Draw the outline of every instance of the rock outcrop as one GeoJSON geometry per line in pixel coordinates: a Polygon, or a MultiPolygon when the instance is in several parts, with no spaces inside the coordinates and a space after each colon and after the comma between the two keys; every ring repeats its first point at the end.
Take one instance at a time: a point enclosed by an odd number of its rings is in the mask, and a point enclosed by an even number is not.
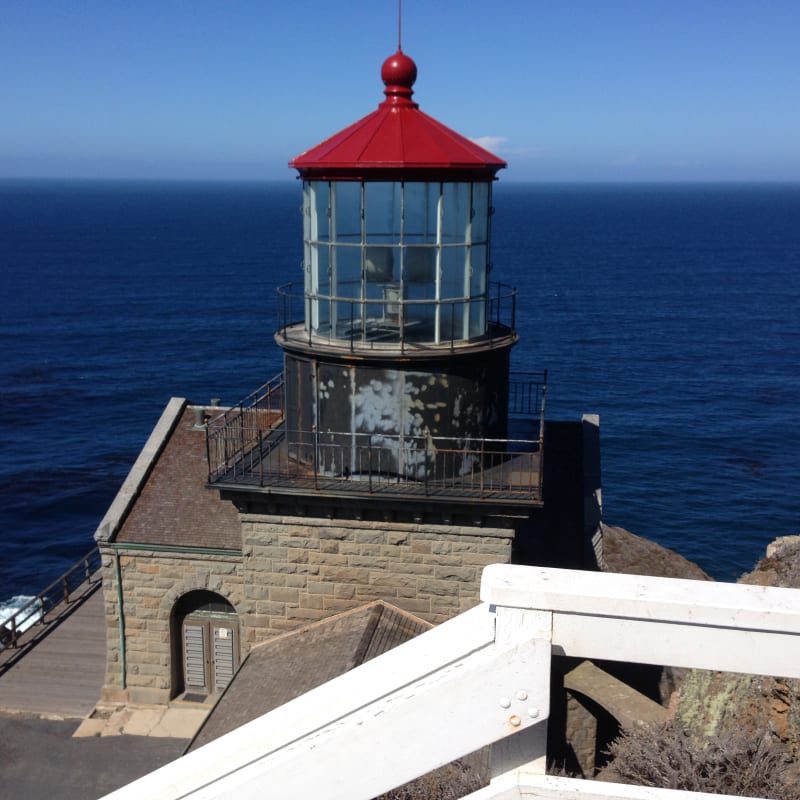
{"type": "MultiPolygon", "coordinates": [[[[641,735],[631,728],[626,731],[625,740],[613,748],[619,757],[603,777],[618,780],[627,774],[634,777],[654,765],[657,773],[662,774],[658,751],[670,753],[662,758],[672,767],[686,756],[686,763],[696,763],[690,771],[697,774],[705,754],[711,761],[721,753],[731,755],[744,741],[753,743],[747,766],[763,773],[758,793],[773,792],[768,796],[795,797],[800,780],[800,681],[784,679],[780,676],[760,676],[699,670],[666,671],[675,687],[670,700],[667,727],[641,735]],[[655,740],[658,745],[648,751],[646,744],[655,740]],[[627,764],[621,759],[634,759],[627,764]],[[675,755],[681,749],[682,757],[675,755]]],[[[708,579],[703,572],[681,557],[620,529],[607,528],[605,541],[607,566],[614,571],[708,579]]],[[[779,538],[768,547],[765,557],[739,582],[754,585],[800,588],[800,535],[779,538]]],[[[701,787],[705,791],[721,791],[718,785],[701,787]]],[[[677,771],[670,780],[684,779],[677,771]]],[[[690,784],[684,781],[679,788],[688,788],[690,784]]],[[[736,791],[732,784],[726,791],[736,791]]]]}
{"type": "Polygon", "coordinates": [[[678,553],[651,541],[635,535],[624,529],[602,524],[604,570],[610,572],[676,578],[703,580],[713,580],[701,568],[678,553]]]}
{"type": "MultiPolygon", "coordinates": [[[[680,681],[674,705],[676,718],[686,730],[697,736],[708,737],[723,737],[739,730],[751,731],[754,737],[767,737],[783,751],[795,783],[800,783],[800,680],[790,680],[777,676],[756,676],[692,670],[680,681]]],[[[800,535],[779,538],[769,546],[766,553],[753,570],[740,578],[740,583],[800,589],[800,535]]]]}
{"type": "MultiPolygon", "coordinates": [[[[783,679],[779,676],[755,676],[729,673],[598,663],[602,669],[625,681],[628,685],[668,708],[668,725],[675,725],[702,750],[703,742],[722,742],[745,731],[757,741],[764,740],[789,765],[790,779],[800,784],[800,681],[783,679]]],[[[679,554],[621,528],[604,525],[602,529],[603,543],[603,569],[612,572],[687,579],[712,580],[702,569],[679,554]]],[[[602,746],[594,750],[600,730],[615,735],[603,708],[588,702],[585,694],[570,691],[569,681],[565,681],[566,696],[565,727],[568,754],[563,763],[568,770],[586,774],[591,771],[591,765],[602,766],[602,746]]],[[[780,538],[770,545],[764,558],[740,582],[759,585],[800,588],[800,535],[780,538]]]]}

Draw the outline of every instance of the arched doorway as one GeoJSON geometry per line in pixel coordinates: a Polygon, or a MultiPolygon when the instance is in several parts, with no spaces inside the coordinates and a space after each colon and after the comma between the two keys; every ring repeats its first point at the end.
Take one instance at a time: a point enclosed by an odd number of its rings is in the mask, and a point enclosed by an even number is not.
{"type": "Polygon", "coordinates": [[[207,590],[196,590],[183,595],[175,604],[172,615],[173,688],[172,697],[183,695],[183,699],[201,702],[209,696],[223,691],[230,681],[239,665],[239,628],[238,617],[232,605],[223,596],[207,590]]]}

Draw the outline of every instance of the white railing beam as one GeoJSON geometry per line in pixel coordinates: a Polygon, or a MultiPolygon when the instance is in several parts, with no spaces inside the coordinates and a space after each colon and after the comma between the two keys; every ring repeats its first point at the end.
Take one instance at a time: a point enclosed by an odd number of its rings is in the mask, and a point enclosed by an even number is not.
{"type": "Polygon", "coordinates": [[[506,565],[491,565],[484,570],[480,598],[494,606],[550,610],[553,614],[553,653],[578,657],[800,678],[800,595],[793,589],[506,565]]]}

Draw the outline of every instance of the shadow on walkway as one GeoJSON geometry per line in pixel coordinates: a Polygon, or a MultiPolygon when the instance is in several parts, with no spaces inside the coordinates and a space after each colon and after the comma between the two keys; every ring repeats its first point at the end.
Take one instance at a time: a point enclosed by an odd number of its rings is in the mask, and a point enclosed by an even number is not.
{"type": "Polygon", "coordinates": [[[17,716],[9,717],[0,716],[0,798],[7,800],[93,800],[114,790],[180,756],[187,744],[187,739],[154,738],[142,736],[71,738],[79,723],[72,721],[50,720],[17,716]]]}

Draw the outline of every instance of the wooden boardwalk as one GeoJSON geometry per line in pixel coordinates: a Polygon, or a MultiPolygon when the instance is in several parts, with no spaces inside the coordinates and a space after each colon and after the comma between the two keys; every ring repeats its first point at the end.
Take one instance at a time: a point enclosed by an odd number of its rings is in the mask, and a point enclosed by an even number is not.
{"type": "MultiPolygon", "coordinates": [[[[0,712],[12,712],[59,716],[69,718],[81,718],[88,714],[98,701],[105,676],[106,642],[106,631],[102,590],[96,589],[84,600],[76,603],[76,607],[57,624],[49,628],[39,641],[28,646],[22,654],[4,650],[0,661],[4,670],[0,674],[0,712]]],[[[34,627],[26,635],[37,635],[34,627]]]]}

